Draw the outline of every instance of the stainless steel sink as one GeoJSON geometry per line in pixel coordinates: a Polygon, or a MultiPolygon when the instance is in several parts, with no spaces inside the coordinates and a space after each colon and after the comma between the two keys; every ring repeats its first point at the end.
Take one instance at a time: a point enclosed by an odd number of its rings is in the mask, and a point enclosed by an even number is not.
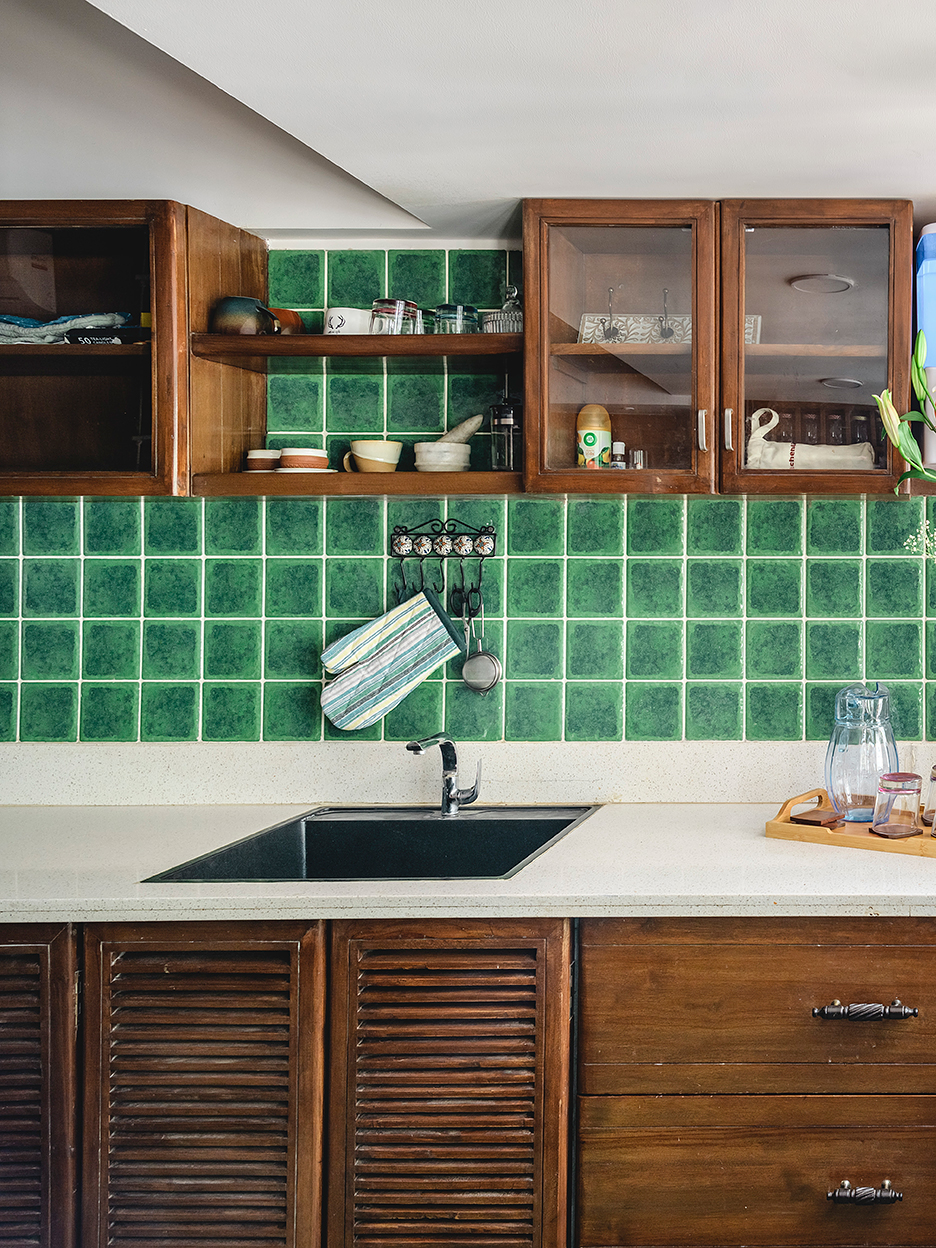
{"type": "Polygon", "coordinates": [[[144,883],[180,882],[433,879],[478,878],[510,878],[599,807],[470,807],[460,809],[457,815],[443,817],[436,807],[319,808],[148,878],[144,883]]]}

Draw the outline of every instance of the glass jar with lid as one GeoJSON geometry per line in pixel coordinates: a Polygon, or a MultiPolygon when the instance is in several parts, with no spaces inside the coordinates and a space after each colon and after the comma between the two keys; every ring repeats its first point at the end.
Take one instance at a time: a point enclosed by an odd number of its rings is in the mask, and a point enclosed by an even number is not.
{"type": "Polygon", "coordinates": [[[478,332],[478,315],[477,308],[471,305],[443,304],[436,307],[436,314],[435,333],[440,334],[461,334],[478,332]]]}

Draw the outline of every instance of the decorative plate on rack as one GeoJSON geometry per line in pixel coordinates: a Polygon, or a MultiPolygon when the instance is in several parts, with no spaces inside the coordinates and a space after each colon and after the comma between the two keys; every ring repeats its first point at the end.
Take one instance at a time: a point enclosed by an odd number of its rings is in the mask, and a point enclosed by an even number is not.
{"type": "MultiPolygon", "coordinates": [[[[692,319],[690,315],[670,315],[665,322],[673,332],[667,339],[662,336],[663,318],[657,314],[614,314],[613,324],[617,334],[609,340],[605,332],[608,321],[608,314],[582,314],[578,337],[578,343],[604,344],[610,341],[618,345],[626,343],[656,343],[666,345],[680,345],[692,342],[692,319]]],[[[745,319],[745,344],[756,344],[760,342],[762,316],[749,314],[745,319]]]]}

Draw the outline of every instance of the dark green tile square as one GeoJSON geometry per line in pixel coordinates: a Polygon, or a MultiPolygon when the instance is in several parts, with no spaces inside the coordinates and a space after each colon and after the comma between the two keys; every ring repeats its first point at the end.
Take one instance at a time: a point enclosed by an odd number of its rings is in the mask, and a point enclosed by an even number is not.
{"type": "Polygon", "coordinates": [[[77,555],[79,551],[79,499],[69,498],[25,497],[23,501],[23,554],[28,555],[77,555]]]}
{"type": "Polygon", "coordinates": [[[267,412],[267,433],[294,432],[321,432],[324,428],[324,373],[313,374],[270,375],[268,379],[267,412]]]}
{"type": "Polygon", "coordinates": [[[168,684],[143,682],[141,696],[141,740],[146,741],[183,741],[196,739],[198,731],[199,705],[199,686],[195,684],[168,684]]]}
{"type": "Polygon", "coordinates": [[[322,560],[272,559],[266,562],[266,586],[265,613],[267,617],[292,616],[318,616],[322,614],[322,560]]]}
{"type": "Polygon", "coordinates": [[[141,612],[141,569],[139,561],[115,559],[99,560],[89,559],[84,561],[83,616],[88,617],[138,616],[141,612]]]}
{"type": "Polygon", "coordinates": [[[627,587],[626,612],[629,617],[664,617],[681,616],[683,612],[683,566],[681,561],[664,559],[644,560],[631,558],[627,562],[627,587]]]}
{"type": "Polygon", "coordinates": [[[691,617],[706,616],[735,617],[742,613],[742,592],[743,566],[740,561],[717,559],[703,560],[687,560],[687,615],[691,617]]]}
{"type": "Polygon", "coordinates": [[[111,683],[99,685],[85,683],[81,689],[80,708],[80,739],[84,741],[117,742],[136,741],[138,736],[138,686],[134,684],[111,683]]]}
{"type": "Polygon", "coordinates": [[[79,563],[78,559],[26,559],[23,563],[23,614],[27,616],[62,616],[75,615],[78,610],[78,583],[79,563]]]}
{"type": "Polygon", "coordinates": [[[134,680],[140,677],[140,622],[110,622],[85,622],[83,626],[82,661],[82,674],[84,678],[134,680]]]}
{"type": "Polygon", "coordinates": [[[379,741],[382,737],[382,719],[368,726],[353,730],[347,730],[339,728],[330,721],[327,714],[323,711],[323,736],[326,741],[379,741]]]}
{"type": "MultiPolygon", "coordinates": [[[[567,560],[567,615],[571,617],[623,616],[623,562],[616,559],[583,559],[567,560]]],[[[508,609],[511,614],[517,614],[513,610],[508,595],[508,609]]]]}
{"type": "Polygon", "coordinates": [[[717,554],[742,555],[742,501],[738,499],[720,499],[688,498],[687,503],[687,550],[690,555],[717,554]]]}
{"type": "Polygon", "coordinates": [[[383,500],[376,498],[330,498],[326,504],[326,554],[331,555],[382,555],[385,551],[383,516],[383,500]]]}
{"type": "Polygon", "coordinates": [[[898,499],[868,499],[866,503],[867,513],[867,555],[906,555],[910,553],[905,546],[905,541],[918,533],[924,519],[923,500],[919,498],[902,498],[898,499]]]}
{"type": "Polygon", "coordinates": [[[505,671],[508,678],[530,679],[535,678],[557,679],[562,677],[563,656],[562,635],[563,625],[558,621],[509,620],[507,626],[507,649],[505,671]]]}
{"type": "Polygon", "coordinates": [[[140,500],[136,498],[96,498],[86,497],[83,502],[84,548],[85,555],[137,555],[141,553],[141,511],[140,500]]]}
{"type": "Polygon", "coordinates": [[[383,572],[383,561],[379,559],[332,558],[326,560],[325,587],[325,609],[328,616],[372,618],[384,612],[383,572]]]}
{"type": "Polygon", "coordinates": [[[75,741],[77,736],[78,706],[78,686],[71,684],[25,683],[21,686],[20,707],[20,740],[42,742],[75,741]]]}
{"type": "Polygon", "coordinates": [[[460,682],[445,682],[445,731],[457,741],[494,741],[503,739],[504,709],[504,683],[500,683],[486,695],[479,696],[460,682]]]}
{"type": "Polygon", "coordinates": [[[749,559],[747,563],[747,600],[748,614],[754,616],[788,616],[800,614],[801,609],[801,562],[797,560],[771,560],[749,559]]]}
{"type": "Polygon", "coordinates": [[[493,373],[450,373],[447,380],[448,394],[447,426],[450,429],[472,416],[485,413],[492,404],[503,401],[504,379],[503,374],[493,373]]]}
{"type": "Polygon", "coordinates": [[[300,620],[272,620],[266,624],[265,655],[265,674],[267,678],[280,679],[312,678],[321,676],[322,625],[320,621],[300,620]]]}
{"type": "Polygon", "coordinates": [[[20,566],[18,560],[0,558],[0,616],[14,616],[19,614],[19,594],[20,566]]]}
{"type": "Polygon", "coordinates": [[[836,695],[842,687],[841,681],[829,684],[808,682],[806,686],[805,736],[807,740],[827,740],[830,736],[834,723],[834,711],[836,695]]]}
{"type": "Polygon", "coordinates": [[[838,679],[846,681],[861,679],[862,671],[862,626],[860,621],[854,620],[833,622],[809,621],[806,626],[806,677],[812,680],[838,679]]]}
{"type": "Polygon", "coordinates": [[[742,685],[733,683],[689,683],[686,687],[686,739],[691,740],[740,740],[742,735],[742,685]]]}
{"type": "Polygon", "coordinates": [[[652,498],[629,496],[627,504],[627,550],[630,555],[679,555],[683,550],[684,505],[681,498],[652,498]]]}
{"type": "Polygon", "coordinates": [[[682,736],[683,697],[681,685],[652,682],[639,683],[635,682],[626,684],[625,701],[625,740],[679,740],[682,736]]]}
{"type": "Polygon", "coordinates": [[[144,680],[195,679],[201,675],[201,624],[197,621],[145,621],[143,628],[142,676],[144,680]]]}
{"type": "Polygon", "coordinates": [[[507,258],[505,250],[450,250],[449,255],[449,302],[472,305],[478,308],[499,308],[504,304],[507,279],[507,258]]]}
{"type": "Polygon", "coordinates": [[[261,676],[261,655],[262,627],[259,621],[232,622],[206,621],[204,628],[204,675],[206,679],[229,679],[252,680],[261,676]]]}
{"type": "Polygon", "coordinates": [[[15,683],[8,685],[0,685],[0,741],[15,741],[17,734],[18,702],[18,687],[15,683]]]}
{"type": "Polygon", "coordinates": [[[416,432],[426,435],[427,440],[433,440],[444,431],[444,378],[440,375],[403,372],[387,375],[387,428],[391,435],[396,432],[416,432]]]}
{"type": "Polygon", "coordinates": [[[321,555],[323,548],[323,500],[316,498],[268,498],[266,502],[266,555],[321,555]]]}
{"type": "Polygon", "coordinates": [[[925,675],[927,679],[936,678],[936,622],[932,621],[928,621],[925,625],[925,636],[926,654],[925,675]]]}
{"type": "Polygon", "coordinates": [[[742,661],[741,626],[740,622],[721,621],[717,622],[694,621],[687,624],[686,649],[686,675],[692,678],[739,678],[742,674],[742,661]]]}
{"type": "Polygon", "coordinates": [[[291,308],[321,308],[325,306],[324,285],[324,263],[325,255],[324,251],[270,250],[268,258],[269,306],[291,308]]]}
{"type": "MultiPolygon", "coordinates": [[[[20,625],[15,621],[1,621],[0,626],[0,679],[5,681],[16,680],[19,674],[19,649],[20,625]]],[[[62,627],[56,623],[51,627],[62,627]]]]}
{"type": "Polygon", "coordinates": [[[294,741],[319,740],[322,735],[322,718],[319,685],[310,683],[301,684],[266,682],[263,691],[263,736],[265,741],[294,741]]]}
{"type": "Polygon", "coordinates": [[[557,741],[562,739],[563,711],[563,686],[561,682],[544,681],[532,683],[508,681],[505,688],[505,739],[516,741],[557,741]]]}
{"type": "Polygon", "coordinates": [[[0,499],[0,555],[18,555],[20,551],[20,499],[13,497],[0,499]]]}
{"type": "Polygon", "coordinates": [[[806,611],[808,616],[842,617],[854,617],[862,614],[861,599],[862,566],[859,561],[846,559],[808,559],[806,563],[806,611]]]}
{"type": "MultiPolygon", "coordinates": [[[[386,521],[388,535],[391,535],[396,527],[414,528],[428,521],[444,519],[445,501],[439,498],[387,498],[387,512],[386,521]]],[[[461,518],[464,500],[453,500],[453,509],[457,508],[457,518],[461,518]]]]}
{"type": "Polygon", "coordinates": [[[567,524],[566,553],[570,555],[595,555],[620,556],[623,552],[625,515],[623,498],[577,498],[569,498],[567,505],[567,524]]]}
{"type": "Polygon", "coordinates": [[[623,730],[623,685],[618,682],[567,682],[565,693],[565,740],[570,741],[621,741],[623,730]]]}
{"type": "Polygon", "coordinates": [[[146,554],[163,555],[191,555],[201,553],[201,527],[202,501],[198,499],[166,498],[146,498],[144,505],[144,550],[146,554]]]}
{"type": "MultiPolygon", "coordinates": [[[[329,375],[326,380],[326,408],[325,427],[331,433],[347,433],[382,438],[384,426],[384,380],[379,376],[343,375],[329,375]]],[[[337,461],[330,454],[332,466],[337,466],[337,461]]]]}
{"type": "Polygon", "coordinates": [[[338,307],[370,308],[374,300],[385,296],[385,252],[376,250],[329,250],[328,255],[327,296],[327,307],[338,307]]]}
{"type": "Polygon", "coordinates": [[[923,570],[921,562],[914,560],[896,561],[892,559],[868,559],[866,565],[866,616],[871,617],[906,617],[923,615],[923,570]]]}
{"type": "Polygon", "coordinates": [[[202,739],[208,741],[258,741],[260,737],[261,711],[261,687],[259,683],[242,683],[238,684],[206,683],[203,687],[202,710],[202,739]]]}
{"type": "Polygon", "coordinates": [[[389,250],[388,255],[388,289],[392,298],[401,298],[410,300],[425,308],[433,308],[445,301],[445,276],[446,258],[444,250],[389,250]]]}
{"type": "Polygon", "coordinates": [[[854,555],[862,553],[862,502],[858,499],[812,499],[807,502],[806,519],[806,543],[807,553],[813,555],[854,555]]]}
{"type": "Polygon", "coordinates": [[[891,718],[894,735],[898,741],[917,741],[923,738],[923,685],[919,683],[904,683],[888,682],[888,688],[890,695],[891,718]]]}
{"type": "Polygon", "coordinates": [[[803,701],[801,684],[763,683],[753,683],[746,686],[746,738],[750,740],[799,740],[802,736],[803,701]]]}
{"type": "Polygon", "coordinates": [[[621,680],[623,676],[624,627],[622,621],[584,620],[572,620],[566,624],[566,675],[568,679],[597,680],[621,680]]]}
{"type": "Polygon", "coordinates": [[[473,528],[478,529],[488,526],[493,526],[498,534],[498,550],[501,554],[505,553],[506,509],[506,502],[504,498],[485,497],[469,498],[450,499],[448,506],[448,516],[458,520],[473,528]]]}
{"type": "Polygon", "coordinates": [[[747,555],[796,555],[802,552],[803,502],[799,499],[749,499],[747,500],[746,537],[747,555]]]}
{"type": "Polygon", "coordinates": [[[206,499],[205,538],[206,552],[210,555],[242,555],[261,554],[261,531],[262,501],[258,498],[206,499]]]}
{"type": "Polygon", "coordinates": [[[145,561],[144,580],[144,614],[152,617],[191,616],[200,614],[202,566],[200,561],[185,559],[149,559],[145,561]]]}
{"type": "Polygon", "coordinates": [[[73,679],[78,677],[79,634],[77,621],[39,621],[22,623],[22,676],[24,680],[63,679],[73,679]]]}
{"type": "Polygon", "coordinates": [[[866,636],[866,675],[869,680],[886,680],[895,678],[918,679],[922,677],[922,622],[870,621],[865,624],[866,636]]]}
{"type": "Polygon", "coordinates": [[[507,614],[512,617],[552,617],[561,616],[563,607],[562,562],[554,559],[512,559],[508,560],[507,573],[507,614]]]}
{"type": "Polygon", "coordinates": [[[215,616],[260,616],[262,606],[262,575],[263,565],[260,559],[207,559],[205,567],[205,614],[215,616]]]}
{"type": "MultiPolygon", "coordinates": [[[[321,434],[307,434],[292,432],[268,434],[265,440],[267,448],[273,450],[281,450],[287,447],[299,447],[305,449],[328,450],[324,443],[328,440],[321,434]]],[[[331,464],[336,470],[341,466],[338,458],[333,458],[331,464]]]]}
{"type": "Polygon", "coordinates": [[[508,501],[508,530],[507,553],[514,555],[562,555],[564,551],[564,503],[562,499],[548,498],[515,498],[508,501]]]}
{"type": "Polygon", "coordinates": [[[626,642],[626,673],[629,678],[648,679],[677,679],[683,676],[683,627],[681,623],[652,621],[629,621],[627,625],[626,642]]]}
{"type": "Polygon", "coordinates": [[[414,689],[384,718],[384,740],[410,741],[443,730],[444,719],[442,682],[425,682],[414,689]]]}
{"type": "Polygon", "coordinates": [[[508,282],[516,286],[521,296],[523,295],[524,283],[522,252],[519,250],[509,250],[507,254],[508,260],[508,282]]]}
{"type": "Polygon", "coordinates": [[[802,627],[799,621],[748,621],[746,628],[745,674],[748,679],[777,679],[801,677],[803,672],[802,645],[802,627]]]}
{"type": "Polygon", "coordinates": [[[927,683],[925,689],[926,738],[931,741],[936,739],[936,683],[927,683]]]}

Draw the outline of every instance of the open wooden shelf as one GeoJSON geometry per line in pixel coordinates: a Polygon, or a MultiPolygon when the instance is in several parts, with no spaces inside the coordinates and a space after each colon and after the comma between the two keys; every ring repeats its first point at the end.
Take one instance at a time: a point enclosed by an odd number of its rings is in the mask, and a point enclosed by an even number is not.
{"type": "Polygon", "coordinates": [[[93,357],[98,356],[142,356],[150,353],[151,342],[139,343],[103,344],[0,344],[0,358],[23,356],[93,357]]]}
{"type": "Polygon", "coordinates": [[[412,357],[479,356],[521,354],[523,347],[523,334],[408,335],[234,335],[191,334],[191,350],[196,357],[230,363],[248,359],[314,357],[412,357]]]}
{"type": "Polygon", "coordinates": [[[217,497],[269,495],[274,496],[319,496],[404,495],[421,496],[454,495],[458,496],[516,494],[523,493],[521,473],[485,471],[471,471],[452,473],[421,473],[416,471],[387,473],[262,473],[256,472],[197,474],[192,478],[192,493],[196,496],[217,497]]]}

